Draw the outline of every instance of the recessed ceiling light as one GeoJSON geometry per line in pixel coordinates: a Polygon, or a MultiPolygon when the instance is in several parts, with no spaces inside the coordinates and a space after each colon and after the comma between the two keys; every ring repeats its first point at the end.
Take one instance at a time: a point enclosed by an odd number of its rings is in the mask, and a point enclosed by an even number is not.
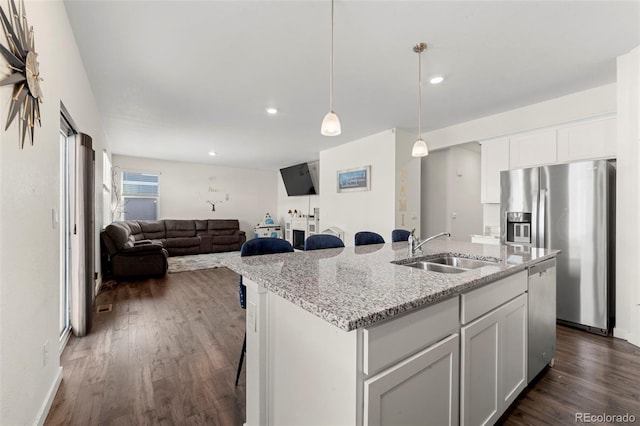
{"type": "Polygon", "coordinates": [[[431,84],[438,84],[440,83],[445,79],[441,76],[435,76],[431,78],[430,81],[431,84]]]}
{"type": "Polygon", "coordinates": [[[267,109],[266,107],[266,112],[271,115],[273,115],[277,114],[278,110],[276,108],[272,107],[268,107],[267,109]]]}
{"type": "Polygon", "coordinates": [[[216,156],[216,152],[213,151],[209,151],[208,155],[209,154],[211,156],[216,156]]]}

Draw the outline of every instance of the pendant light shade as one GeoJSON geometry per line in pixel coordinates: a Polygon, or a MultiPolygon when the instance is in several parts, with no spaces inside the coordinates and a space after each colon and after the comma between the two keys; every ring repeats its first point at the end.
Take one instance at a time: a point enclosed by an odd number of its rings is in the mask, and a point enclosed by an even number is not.
{"type": "Polygon", "coordinates": [[[412,151],[412,156],[415,157],[420,157],[427,156],[428,154],[428,148],[425,141],[424,140],[420,138],[414,143],[412,151]]]}
{"type": "Polygon", "coordinates": [[[422,105],[421,88],[422,88],[421,79],[422,74],[421,67],[421,55],[423,51],[427,49],[427,43],[421,42],[413,47],[413,51],[417,53],[419,61],[418,82],[418,100],[419,106],[418,111],[418,134],[417,139],[413,146],[412,153],[412,157],[423,157],[428,155],[428,148],[426,142],[421,138],[422,133],[421,128],[422,105]]]}
{"type": "Polygon", "coordinates": [[[334,43],[333,39],[334,29],[334,1],[332,0],[331,3],[331,36],[330,59],[330,96],[329,111],[324,118],[321,127],[321,134],[325,136],[336,136],[341,134],[341,127],[339,119],[333,110],[333,47],[334,43]]]}
{"type": "Polygon", "coordinates": [[[340,135],[341,131],[341,127],[340,122],[338,117],[332,109],[325,116],[322,122],[321,130],[321,134],[325,136],[335,136],[340,135]]]}

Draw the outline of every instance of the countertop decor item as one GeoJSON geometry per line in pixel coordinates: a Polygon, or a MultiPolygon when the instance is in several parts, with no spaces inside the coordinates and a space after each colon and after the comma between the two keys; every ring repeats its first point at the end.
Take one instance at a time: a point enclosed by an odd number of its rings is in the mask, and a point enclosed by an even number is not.
{"type": "Polygon", "coordinates": [[[8,46],[0,45],[0,51],[7,62],[8,67],[12,73],[7,77],[0,81],[0,86],[13,84],[14,88],[7,118],[5,130],[9,127],[15,118],[19,115],[22,122],[19,128],[20,147],[23,148],[26,134],[29,133],[32,146],[34,139],[34,127],[36,123],[40,126],[40,109],[39,105],[43,100],[40,84],[42,80],[39,70],[38,55],[35,51],[33,27],[28,26],[24,2],[23,0],[18,8],[13,0],[8,3],[9,18],[0,5],[0,14],[8,46]]]}

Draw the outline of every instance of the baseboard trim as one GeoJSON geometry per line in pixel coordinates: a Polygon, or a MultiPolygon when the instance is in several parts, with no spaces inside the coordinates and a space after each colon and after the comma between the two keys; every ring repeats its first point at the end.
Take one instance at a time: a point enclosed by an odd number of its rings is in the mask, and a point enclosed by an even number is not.
{"type": "Polygon", "coordinates": [[[640,335],[631,333],[629,333],[628,340],[627,338],[628,343],[640,348],[640,335]]]}
{"type": "Polygon", "coordinates": [[[617,327],[614,327],[613,332],[613,337],[621,339],[627,341],[629,340],[629,334],[630,334],[628,330],[617,327]]]}
{"type": "Polygon", "coordinates": [[[59,340],[59,355],[61,356],[63,351],[67,344],[71,334],[71,327],[69,326],[62,335],[60,339],[59,340]]]}
{"type": "Polygon", "coordinates": [[[44,423],[50,410],[57,392],[61,383],[63,376],[63,368],[59,366],[59,369],[55,379],[50,388],[47,397],[37,415],[34,424],[40,426],[44,425],[44,423]]]}

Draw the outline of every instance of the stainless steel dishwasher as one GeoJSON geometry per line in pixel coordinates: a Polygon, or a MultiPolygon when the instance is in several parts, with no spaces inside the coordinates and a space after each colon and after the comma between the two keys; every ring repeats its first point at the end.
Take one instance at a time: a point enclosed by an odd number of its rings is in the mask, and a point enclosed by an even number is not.
{"type": "Polygon", "coordinates": [[[528,287],[528,367],[527,382],[529,383],[543,370],[546,365],[553,366],[556,349],[556,260],[554,258],[529,266],[528,287]]]}

